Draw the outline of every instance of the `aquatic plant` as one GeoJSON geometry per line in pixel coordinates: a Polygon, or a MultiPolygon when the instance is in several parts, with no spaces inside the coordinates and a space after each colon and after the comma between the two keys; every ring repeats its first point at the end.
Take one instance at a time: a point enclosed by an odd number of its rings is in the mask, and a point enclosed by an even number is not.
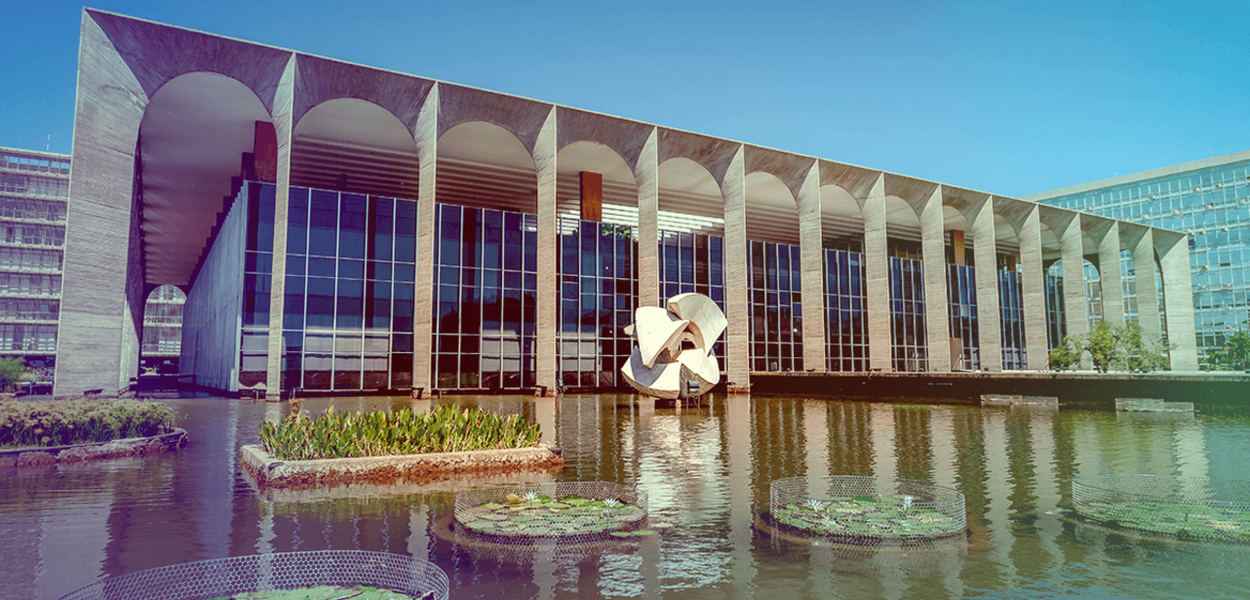
{"type": "Polygon", "coordinates": [[[1250,507],[1242,503],[1187,504],[1167,502],[1135,501],[1109,502],[1094,501],[1077,505],[1077,512],[1087,518],[1128,529],[1149,533],[1169,535],[1191,540],[1206,539],[1236,542],[1250,542],[1250,507]]]}
{"type": "Polygon", "coordinates": [[[416,413],[410,409],[364,413],[337,412],[331,407],[313,419],[302,413],[289,415],[278,423],[261,423],[260,439],[266,451],[282,460],[294,460],[394,455],[532,447],[540,440],[540,426],[525,421],[520,415],[507,416],[479,409],[460,409],[453,405],[444,405],[428,413],[416,413]]]}
{"type": "Polygon", "coordinates": [[[790,503],[773,511],[772,517],[781,524],[818,535],[880,539],[911,539],[941,537],[962,532],[963,526],[958,520],[935,510],[915,505],[913,495],[900,497],[878,498],[864,496],[826,501],[809,499],[802,503],[790,503]]]}
{"type": "Polygon", "coordinates": [[[573,495],[557,498],[527,492],[521,495],[509,494],[505,503],[489,501],[473,506],[457,516],[465,528],[474,533],[514,537],[550,538],[610,534],[616,537],[654,535],[654,531],[643,530],[632,532],[626,530],[645,517],[645,512],[641,507],[613,498],[598,500],[573,495]]]}
{"type": "Polygon", "coordinates": [[[45,402],[24,402],[8,401],[0,402],[0,447],[10,448],[59,446],[156,435],[170,431],[176,423],[176,413],[164,403],[133,400],[94,400],[73,399],[45,402]]]}

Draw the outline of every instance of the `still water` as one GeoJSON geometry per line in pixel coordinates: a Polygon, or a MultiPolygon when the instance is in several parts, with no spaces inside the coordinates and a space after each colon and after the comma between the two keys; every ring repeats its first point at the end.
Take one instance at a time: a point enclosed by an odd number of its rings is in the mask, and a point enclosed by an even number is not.
{"type": "MultiPolygon", "coordinates": [[[[1250,480],[1250,418],[1243,415],[1151,416],[1088,410],[972,407],[764,397],[713,397],[701,409],[665,409],[629,396],[600,395],[542,399],[518,397],[446,397],[438,401],[525,415],[562,448],[566,466],[555,476],[532,475],[531,480],[610,481],[639,486],[650,495],[651,522],[667,526],[662,536],[555,553],[509,553],[459,542],[447,532],[455,497],[450,488],[369,491],[365,498],[259,493],[238,468],[237,448],[255,442],[259,422],[282,417],[288,405],[208,398],[171,400],[191,438],[187,447],[175,455],[0,473],[0,598],[51,599],[102,577],[190,561],[267,552],[330,549],[363,549],[408,554],[431,560],[451,575],[452,598],[843,598],[1250,598],[1250,546],[1178,542],[1115,533],[1084,523],[1068,514],[1071,478],[1113,472],[1250,480]],[[966,494],[970,536],[917,548],[876,548],[818,545],[774,537],[759,525],[774,479],[811,474],[866,475],[926,480],[966,494]]],[[[332,403],[340,410],[431,406],[429,402],[395,398],[308,399],[302,408],[316,413],[332,403]]]]}

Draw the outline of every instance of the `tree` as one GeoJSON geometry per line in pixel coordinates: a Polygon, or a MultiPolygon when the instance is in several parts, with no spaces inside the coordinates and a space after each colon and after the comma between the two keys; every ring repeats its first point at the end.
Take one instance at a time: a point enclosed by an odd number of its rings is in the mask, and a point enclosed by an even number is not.
{"type": "Polygon", "coordinates": [[[1050,351],[1049,360],[1051,368],[1057,370],[1067,370],[1079,365],[1084,351],[1084,344],[1081,339],[1067,336],[1065,336],[1055,348],[1050,351]]]}
{"type": "Polygon", "coordinates": [[[1147,372],[1167,369],[1169,363],[1166,351],[1169,347],[1163,342],[1150,339],[1138,324],[1132,322],[1119,327],[1106,322],[1099,322],[1087,335],[1080,338],[1064,337],[1059,345],[1049,353],[1052,369],[1069,369],[1079,364],[1084,350],[1089,352],[1095,369],[1104,372],[1112,370],[1136,372],[1147,372]]]}
{"type": "Polygon", "coordinates": [[[19,357],[12,358],[0,358],[0,391],[8,391],[15,388],[23,379],[26,372],[26,367],[24,359],[19,357]]]}
{"type": "Polygon", "coordinates": [[[1239,331],[1227,337],[1223,350],[1224,357],[1227,361],[1234,369],[1245,370],[1250,369],[1250,332],[1244,331],[1239,331]]]}

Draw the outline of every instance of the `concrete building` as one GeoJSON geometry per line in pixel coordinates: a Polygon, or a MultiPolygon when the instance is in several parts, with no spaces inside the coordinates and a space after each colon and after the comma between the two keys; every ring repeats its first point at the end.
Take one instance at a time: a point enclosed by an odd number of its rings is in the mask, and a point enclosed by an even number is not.
{"type": "MultiPolygon", "coordinates": [[[[1227,334],[1250,329],[1247,298],[1250,293],[1250,150],[1065,188],[1025,197],[1041,203],[1183,232],[1188,236],[1195,325],[1195,345],[1201,359],[1208,351],[1223,348],[1227,334]]],[[[1123,296],[1123,312],[1131,320],[1138,320],[1141,289],[1125,284],[1123,296]]],[[[1121,258],[1121,274],[1131,275],[1133,271],[1132,257],[1126,252],[1121,258]]],[[[1098,272],[1088,268],[1087,280],[1097,282],[1098,272]]]]}
{"type": "Polygon", "coordinates": [[[63,253],[70,173],[70,156],[62,154],[5,148],[0,148],[0,356],[23,358],[28,366],[36,370],[41,381],[52,382],[57,356],[57,328],[61,299],[63,253]]]}
{"type": "MultiPolygon", "coordinates": [[[[732,387],[745,390],[753,371],[932,371],[1046,368],[1048,352],[1044,264],[1133,251],[1152,276],[1158,266],[1165,290],[1189,290],[1188,243],[1179,233],[827,160],[182,29],[89,9],[83,16],[62,328],[64,353],[56,393],[125,386],[138,367],[142,301],[155,286],[170,284],[186,291],[180,368],[210,387],[344,391],[377,389],[613,387],[631,341],[621,331],[638,305],[655,305],[673,292],[704,291],[723,307],[731,325],[717,351],[732,387]]],[[[1165,304],[1169,337],[1192,341],[1190,294],[1168,293],[1165,304]]],[[[1085,287],[1071,284],[1063,292],[1068,334],[1086,330],[1085,287]]],[[[1182,344],[1171,356],[1174,369],[1195,368],[1194,346],[1182,344]]],[[[1163,321],[1142,319],[1148,332],[1162,333],[1163,321]]]]}

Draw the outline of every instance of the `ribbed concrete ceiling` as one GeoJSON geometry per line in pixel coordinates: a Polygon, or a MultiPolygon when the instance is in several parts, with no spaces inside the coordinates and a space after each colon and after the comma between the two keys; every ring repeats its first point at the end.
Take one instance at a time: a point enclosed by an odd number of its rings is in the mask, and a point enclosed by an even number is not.
{"type": "Polygon", "coordinates": [[[401,122],[388,111],[374,104],[362,100],[345,98],[328,101],[311,108],[296,125],[292,144],[291,173],[292,185],[413,199],[417,197],[418,172],[417,148],[411,134],[401,122]]]}
{"type": "Polygon", "coordinates": [[[223,198],[230,193],[231,177],[240,174],[242,153],[252,151],[255,121],[269,121],[270,117],[260,100],[242,84],[225,76],[209,73],[191,73],[168,82],[153,96],[141,122],[142,202],[141,227],[145,243],[144,264],[146,281],[151,284],[187,285],[223,206],[223,198]]]}

